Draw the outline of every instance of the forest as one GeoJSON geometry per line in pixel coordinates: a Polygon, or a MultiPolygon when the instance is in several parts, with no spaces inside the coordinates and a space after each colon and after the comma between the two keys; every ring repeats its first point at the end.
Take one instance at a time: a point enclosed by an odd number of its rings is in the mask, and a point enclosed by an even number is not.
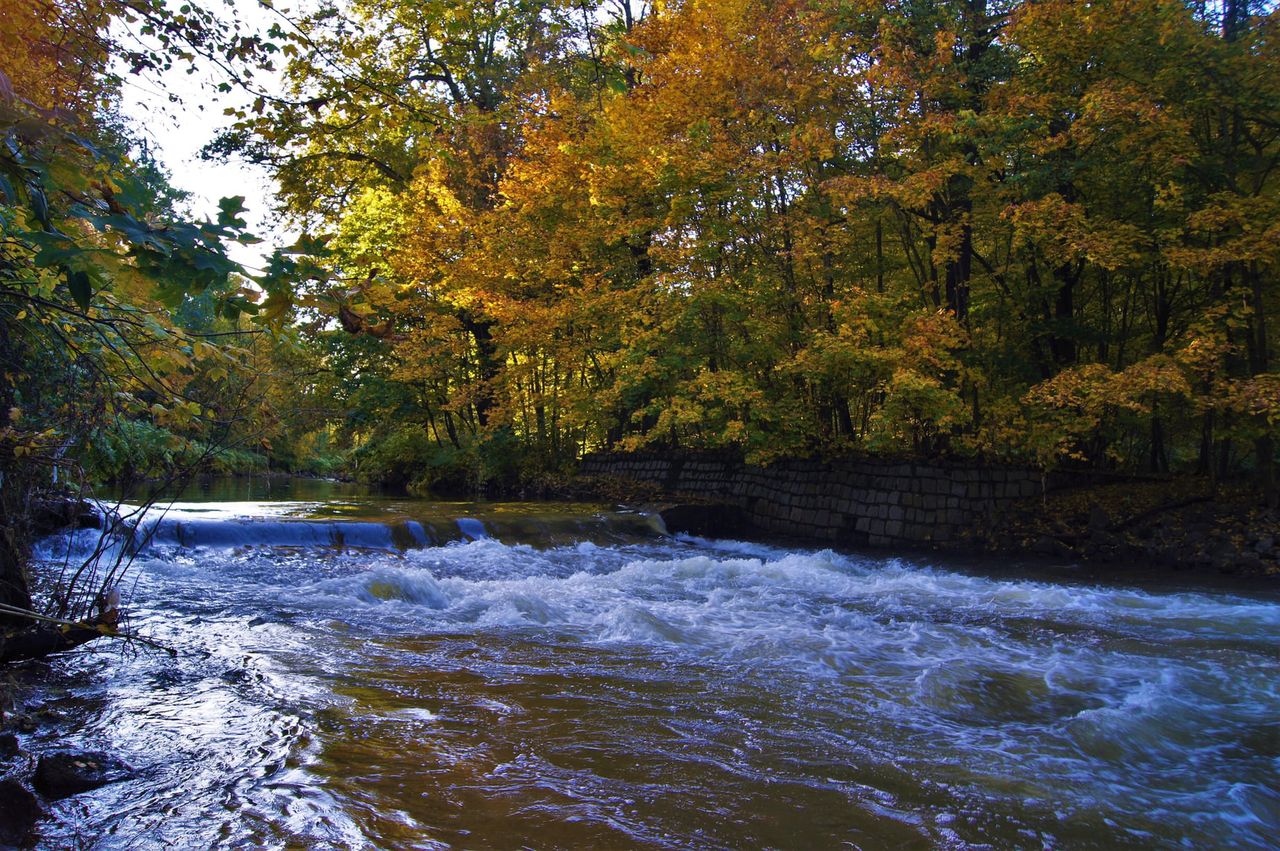
{"type": "Polygon", "coordinates": [[[0,0],[0,671],[0,847],[390,848],[1275,847],[1280,547],[1280,4],[1272,0],[0,0]],[[202,164],[265,174],[271,187],[204,199],[159,141],[163,113],[200,137],[202,164]],[[127,652],[64,652],[107,636],[127,652]]]}
{"type": "Polygon", "coordinates": [[[321,10],[277,29],[289,94],[256,99],[209,150],[270,165],[280,184],[282,210],[325,241],[325,277],[291,291],[302,361],[317,378],[290,408],[315,411],[314,432],[292,423],[276,441],[291,459],[307,458],[319,433],[359,474],[429,487],[452,476],[511,481],[561,469],[594,448],[731,449],[751,460],[852,453],[974,456],[1023,463],[1254,477],[1273,496],[1280,386],[1269,353],[1267,318],[1276,308],[1280,99],[1275,13],[1243,2],[811,2],[403,3],[379,1],[321,10]]]}
{"type": "Polygon", "coordinates": [[[127,0],[18,0],[0,15],[0,361],[0,457],[6,529],[49,481],[137,483],[203,471],[287,470],[348,476],[422,491],[505,492],[554,487],[584,454],[600,450],[721,450],[755,463],[798,457],[905,456],[1250,480],[1274,504],[1280,389],[1268,328],[1280,306],[1280,17],[1269,3],[1168,0],[684,0],[354,0],[289,9],[261,0],[268,27],[238,22],[233,5],[127,0]],[[226,122],[204,153],[267,166],[280,188],[277,198],[225,198],[215,218],[200,221],[120,108],[122,85],[200,63],[219,69],[226,122]],[[258,243],[241,216],[246,205],[270,208],[305,236],[250,269],[229,258],[227,245],[258,243]]]}

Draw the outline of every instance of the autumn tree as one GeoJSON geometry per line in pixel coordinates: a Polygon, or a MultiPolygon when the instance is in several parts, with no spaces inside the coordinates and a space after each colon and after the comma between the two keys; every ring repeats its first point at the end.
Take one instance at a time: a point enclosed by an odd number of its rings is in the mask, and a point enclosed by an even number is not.
{"type": "Polygon", "coordinates": [[[290,29],[290,93],[255,103],[223,145],[277,166],[292,213],[329,231],[338,285],[303,296],[318,336],[360,355],[368,405],[381,398],[438,448],[463,452],[499,433],[524,456],[551,465],[598,447],[731,448],[753,458],[854,451],[984,455],[1011,460],[1223,475],[1250,468],[1272,493],[1276,388],[1266,322],[1275,307],[1276,12],[1255,3],[1187,4],[1179,0],[862,2],[832,6],[807,0],[667,3],[356,3],[349,18],[327,9],[290,29]],[[350,347],[331,336],[339,327],[364,338],[350,347]]]}
{"type": "Polygon", "coordinates": [[[0,660],[41,654],[102,634],[76,625],[94,616],[110,632],[116,625],[107,595],[118,581],[124,561],[91,559],[70,569],[34,611],[25,571],[34,499],[50,486],[83,483],[79,463],[130,430],[151,429],[166,441],[165,452],[189,443],[188,435],[211,438],[237,419],[244,397],[227,389],[249,371],[236,321],[258,311],[263,289],[274,299],[286,288],[282,275],[262,275],[252,289],[226,251],[227,242],[255,242],[241,216],[243,198],[224,199],[214,221],[193,221],[179,215],[160,169],[133,150],[114,109],[117,80],[106,62],[113,56],[126,58],[136,70],[164,67],[197,49],[212,57],[250,59],[263,43],[210,29],[206,10],[172,13],[158,3],[69,2],[21,5],[0,31],[0,194],[0,480],[0,623],[11,628],[0,637],[0,660]],[[141,26],[147,37],[130,48],[116,36],[111,23],[141,26]],[[212,317],[198,322],[191,311],[201,300],[212,317]],[[210,326],[214,316],[233,330],[210,326]]]}

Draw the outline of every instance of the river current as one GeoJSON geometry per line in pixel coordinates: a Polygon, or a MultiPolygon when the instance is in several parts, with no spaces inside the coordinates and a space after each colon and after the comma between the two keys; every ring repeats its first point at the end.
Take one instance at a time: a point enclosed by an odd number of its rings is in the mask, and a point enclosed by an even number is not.
{"type": "MultiPolygon", "coordinates": [[[[668,536],[651,517],[587,506],[447,504],[294,491],[284,498],[223,494],[190,496],[140,528],[125,588],[131,629],[176,648],[178,656],[102,643],[56,661],[34,697],[57,722],[27,737],[30,751],[75,748],[110,752],[136,768],[136,778],[57,802],[41,839],[46,848],[1024,848],[1277,847],[1280,821],[1280,603],[1275,594],[1080,584],[903,558],[668,536]]],[[[93,532],[43,542],[38,554],[52,569],[93,544],[93,532]]]]}

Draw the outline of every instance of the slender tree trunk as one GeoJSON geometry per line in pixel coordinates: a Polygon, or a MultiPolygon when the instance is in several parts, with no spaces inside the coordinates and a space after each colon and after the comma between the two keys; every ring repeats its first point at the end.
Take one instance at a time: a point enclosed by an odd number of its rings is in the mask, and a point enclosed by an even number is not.
{"type": "Polygon", "coordinates": [[[875,225],[876,278],[876,283],[877,293],[883,295],[885,291],[885,270],[883,236],[883,225],[881,217],[877,217],[875,225]]]}
{"type": "MultiPolygon", "coordinates": [[[[1244,270],[1248,280],[1252,311],[1248,351],[1250,371],[1254,377],[1268,372],[1270,366],[1269,345],[1266,318],[1266,305],[1264,296],[1263,277],[1256,263],[1249,263],[1244,270]]],[[[1258,480],[1268,506],[1273,507],[1280,505],[1280,489],[1277,485],[1276,464],[1275,460],[1276,446],[1274,437],[1269,433],[1265,433],[1255,440],[1258,480]]]]}
{"type": "MultiPolygon", "coordinates": [[[[0,602],[28,610],[32,604],[26,573],[26,563],[28,555],[29,518],[27,512],[27,503],[30,492],[29,476],[14,454],[12,439],[0,436],[0,602]]],[[[17,400],[15,388],[8,378],[8,371],[21,362],[21,352],[17,351],[6,325],[0,321],[0,435],[6,435],[13,425],[10,414],[17,400]]],[[[9,616],[0,615],[0,627],[26,622],[9,616]]]]}
{"type": "Polygon", "coordinates": [[[449,438],[450,442],[455,449],[460,449],[461,445],[456,428],[453,417],[451,412],[447,410],[443,412],[447,435],[449,438]]]}
{"type": "Polygon", "coordinates": [[[1209,410],[1204,413],[1201,423],[1201,432],[1196,471],[1198,475],[1209,476],[1212,485],[1216,485],[1216,470],[1213,457],[1214,435],[1214,410],[1209,410]]]}
{"type": "Polygon", "coordinates": [[[1168,472],[1169,467],[1165,441],[1164,428],[1158,407],[1158,403],[1153,403],[1151,416],[1149,469],[1154,473],[1163,473],[1168,472]]]}
{"type": "Polygon", "coordinates": [[[1078,276],[1070,265],[1064,264],[1054,269],[1054,278],[1057,283],[1054,307],[1055,330],[1051,342],[1054,358],[1059,367],[1068,367],[1074,365],[1078,358],[1077,342],[1072,335],[1071,326],[1075,318],[1074,299],[1078,276]]]}
{"type": "Polygon", "coordinates": [[[488,424],[489,416],[493,403],[491,395],[493,382],[499,374],[500,366],[497,356],[497,350],[493,340],[493,331],[495,324],[492,320],[479,318],[469,311],[464,310],[459,313],[458,318],[462,326],[472,338],[476,348],[478,380],[481,386],[475,395],[473,405],[478,426],[482,429],[488,424]]]}
{"type": "Polygon", "coordinates": [[[958,187],[957,192],[961,197],[950,205],[950,215],[958,218],[961,235],[956,256],[947,262],[945,273],[945,293],[947,306],[959,322],[967,326],[970,297],[970,281],[972,274],[973,248],[973,237],[971,220],[972,204],[970,197],[970,182],[967,177],[952,180],[958,187]]]}

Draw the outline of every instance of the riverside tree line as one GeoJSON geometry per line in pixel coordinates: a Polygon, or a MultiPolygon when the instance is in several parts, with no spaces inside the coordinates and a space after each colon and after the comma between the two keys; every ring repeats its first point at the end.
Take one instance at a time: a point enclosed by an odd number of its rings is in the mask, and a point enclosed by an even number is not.
{"type": "Polygon", "coordinates": [[[993,461],[1251,478],[1274,500],[1280,389],[1268,328],[1280,300],[1280,18],[1269,2],[1163,0],[684,0],[354,0],[262,6],[258,31],[220,19],[222,4],[110,0],[25,0],[5,18],[5,279],[3,297],[7,476],[20,475],[34,457],[82,465],[91,477],[147,476],[179,464],[333,470],[424,487],[546,481],[592,449],[723,449],[753,459],[857,453],[982,457],[993,461]],[[193,222],[118,112],[118,90],[138,73],[191,62],[215,62],[230,124],[206,150],[269,166],[281,190],[273,205],[308,237],[251,271],[225,260],[225,240],[250,241],[233,198],[213,222],[193,222]]]}
{"type": "Polygon", "coordinates": [[[1264,3],[1167,0],[893,0],[691,0],[665,3],[357,0],[277,23],[287,90],[261,93],[209,150],[269,164],[280,182],[282,210],[327,240],[328,279],[293,292],[306,355],[317,369],[311,408],[367,475],[436,481],[465,469],[480,478],[556,468],[595,448],[734,449],[751,459],[854,452],[977,456],[1010,461],[1222,476],[1250,472],[1274,498],[1280,391],[1268,330],[1280,300],[1280,17],[1264,3]]]}

